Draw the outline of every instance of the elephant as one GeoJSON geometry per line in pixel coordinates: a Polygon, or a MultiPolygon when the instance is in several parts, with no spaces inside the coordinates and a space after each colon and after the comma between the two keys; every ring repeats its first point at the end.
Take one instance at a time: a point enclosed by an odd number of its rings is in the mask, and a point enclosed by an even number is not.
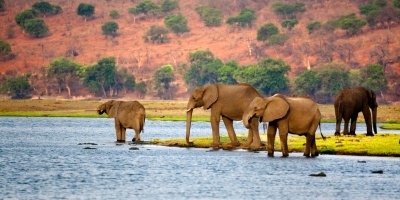
{"type": "MultiPolygon", "coordinates": [[[[274,155],[274,145],[276,132],[278,128],[281,144],[282,153],[283,157],[287,157],[289,155],[287,141],[288,133],[306,136],[306,147],[304,152],[304,156],[309,157],[311,152],[311,157],[319,156],[315,140],[315,132],[320,124],[321,116],[317,103],[310,98],[306,97],[288,97],[281,94],[274,94],[276,95],[264,99],[259,97],[254,98],[244,113],[242,119],[245,127],[249,127],[250,120],[257,118],[261,122],[268,122],[267,135],[267,144],[268,156],[273,157],[274,155]]],[[[253,139],[258,142],[260,140],[260,136],[255,134],[253,139]]]]}
{"type": "Polygon", "coordinates": [[[145,109],[143,105],[137,101],[121,101],[111,100],[99,105],[97,109],[99,116],[105,112],[109,118],[114,118],[115,122],[115,126],[116,132],[117,142],[125,142],[126,128],[134,129],[135,133],[135,137],[131,141],[140,141],[140,133],[144,131],[145,117],[145,109]]]}
{"type": "MultiPolygon", "coordinates": [[[[256,89],[250,85],[245,83],[242,83],[234,85],[221,84],[217,83],[218,84],[210,84],[198,87],[194,89],[190,96],[187,104],[186,125],[186,142],[190,147],[194,143],[189,141],[191,124],[193,109],[201,107],[205,110],[211,109],[210,120],[212,131],[213,141],[211,145],[214,149],[219,148],[220,143],[219,126],[220,119],[222,118],[233,146],[239,146],[240,144],[237,139],[233,126],[233,121],[241,121],[243,113],[252,100],[256,97],[260,97],[260,95],[256,89]]],[[[260,146],[260,144],[252,144],[253,138],[253,134],[258,134],[258,122],[256,119],[252,121],[251,120],[246,146],[253,145],[260,146]]]]}
{"type": "Polygon", "coordinates": [[[376,100],[376,96],[373,90],[362,87],[356,87],[354,88],[346,88],[338,92],[335,97],[334,104],[336,121],[336,125],[335,136],[340,136],[340,127],[342,119],[344,119],[344,126],[343,135],[355,135],[357,117],[359,112],[362,112],[364,117],[367,128],[367,136],[374,136],[372,131],[371,120],[371,115],[370,108],[372,112],[372,118],[373,128],[376,135],[377,133],[376,121],[377,117],[377,110],[378,104],[376,100]],[[350,133],[348,129],[349,124],[349,120],[351,120],[350,133]]]}

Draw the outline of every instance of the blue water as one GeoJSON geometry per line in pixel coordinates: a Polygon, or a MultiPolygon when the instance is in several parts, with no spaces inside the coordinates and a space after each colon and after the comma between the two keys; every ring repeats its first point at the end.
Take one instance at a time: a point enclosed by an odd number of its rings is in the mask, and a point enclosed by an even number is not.
{"type": "MultiPolygon", "coordinates": [[[[241,150],[233,151],[185,148],[177,148],[129,144],[116,144],[114,127],[112,119],[100,118],[93,119],[79,118],[48,118],[0,117],[0,199],[261,199],[400,199],[400,158],[319,155],[316,159],[304,158],[301,153],[291,153],[288,158],[277,157],[269,158],[265,152],[254,153],[241,150]],[[312,177],[308,175],[324,171],[327,177],[312,177]],[[383,174],[371,173],[381,169],[383,174]]],[[[147,120],[144,132],[141,137],[145,140],[184,137],[185,131],[185,122],[164,122],[147,120]]],[[[205,122],[194,122],[192,128],[192,136],[211,135],[210,124],[205,122]]],[[[334,132],[334,124],[322,124],[323,132],[330,135],[334,132]]],[[[238,134],[247,132],[240,123],[235,123],[238,134]]],[[[221,134],[227,133],[221,122],[221,134]]],[[[127,138],[133,137],[133,131],[129,131],[127,138]]],[[[356,130],[362,132],[362,123],[356,130]]]]}

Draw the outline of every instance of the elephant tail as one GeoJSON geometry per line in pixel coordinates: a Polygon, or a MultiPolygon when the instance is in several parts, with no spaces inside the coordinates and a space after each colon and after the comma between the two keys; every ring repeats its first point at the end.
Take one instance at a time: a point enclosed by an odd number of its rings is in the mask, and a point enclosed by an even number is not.
{"type": "Polygon", "coordinates": [[[321,123],[322,122],[319,122],[319,126],[321,137],[322,135],[323,140],[326,140],[326,137],[322,134],[321,123]]]}
{"type": "Polygon", "coordinates": [[[140,127],[139,131],[140,133],[144,133],[144,129],[145,119],[146,117],[144,112],[141,117],[142,120],[140,122],[140,127]]]}

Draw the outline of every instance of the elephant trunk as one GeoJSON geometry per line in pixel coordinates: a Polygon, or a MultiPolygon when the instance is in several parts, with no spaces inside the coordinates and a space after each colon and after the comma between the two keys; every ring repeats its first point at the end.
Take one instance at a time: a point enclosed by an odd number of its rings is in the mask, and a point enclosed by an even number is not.
{"type": "Polygon", "coordinates": [[[373,108],[372,109],[372,115],[373,125],[374,133],[377,134],[377,128],[376,124],[377,118],[377,107],[373,108]]]}
{"type": "Polygon", "coordinates": [[[187,110],[186,121],[186,143],[189,145],[194,145],[192,144],[194,143],[189,141],[190,135],[191,124],[192,116],[193,109],[189,109],[187,110]]]}
{"type": "Polygon", "coordinates": [[[245,112],[242,117],[242,120],[245,127],[249,129],[250,127],[250,123],[249,122],[251,118],[250,118],[248,113],[246,112],[245,112]]]}

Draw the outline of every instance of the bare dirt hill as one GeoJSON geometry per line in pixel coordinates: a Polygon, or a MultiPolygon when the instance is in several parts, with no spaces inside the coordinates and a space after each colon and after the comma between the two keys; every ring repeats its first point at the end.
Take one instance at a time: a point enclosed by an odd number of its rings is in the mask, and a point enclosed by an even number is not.
{"type": "MultiPolygon", "coordinates": [[[[295,76],[297,70],[307,68],[307,57],[312,67],[319,62],[315,55],[307,55],[306,47],[316,45],[320,42],[315,35],[309,35],[306,26],[309,22],[316,21],[325,22],[330,19],[354,12],[359,13],[357,1],[300,1],[306,4],[307,12],[298,15],[299,23],[294,29],[289,32],[280,26],[282,19],[272,11],[271,5],[274,1],[265,0],[257,1],[246,0],[242,1],[235,0],[203,1],[198,0],[190,1],[179,0],[180,9],[174,12],[182,13],[188,20],[190,32],[180,36],[170,33],[171,41],[163,44],[145,43],[142,37],[152,24],[163,25],[164,18],[150,18],[138,20],[128,13],[128,9],[138,4],[139,0],[112,0],[108,1],[86,0],[48,0],[49,3],[60,5],[64,11],[60,14],[43,18],[50,30],[50,34],[43,38],[33,38],[23,32],[21,28],[16,25],[14,17],[17,13],[30,8],[37,0],[6,0],[6,11],[0,14],[0,39],[9,42],[16,58],[5,62],[0,62],[0,73],[10,70],[15,70],[20,73],[33,71],[59,57],[68,55],[69,50],[75,50],[78,55],[70,58],[85,65],[97,62],[101,58],[112,56],[116,58],[118,66],[127,68],[135,76],[137,81],[144,80],[150,80],[155,69],[165,64],[172,64],[175,68],[181,63],[187,62],[188,54],[197,50],[204,50],[209,49],[215,56],[223,61],[236,60],[240,65],[256,64],[259,58],[265,57],[280,58],[292,67],[290,78],[295,76]],[[246,7],[256,11],[257,19],[252,28],[235,29],[224,23],[219,27],[207,28],[194,9],[201,4],[207,4],[221,9],[224,15],[224,21],[229,17],[237,15],[242,8],[246,7]],[[258,27],[270,22],[276,24],[282,33],[290,33],[291,37],[284,46],[268,46],[256,40],[258,27]],[[92,3],[95,7],[95,18],[87,21],[76,14],[76,9],[80,3],[92,3]],[[101,26],[108,21],[115,21],[119,24],[118,37],[108,38],[102,35],[101,26]],[[112,10],[117,10],[121,16],[117,19],[111,19],[108,14],[112,10]],[[6,30],[11,28],[14,32],[13,37],[8,37],[6,30]]],[[[400,45],[400,26],[394,25],[389,29],[371,29],[366,27],[360,34],[349,38],[342,30],[335,31],[334,43],[337,49],[342,44],[351,44],[350,53],[354,54],[349,61],[350,65],[355,68],[364,66],[374,61],[369,52],[378,45],[383,46],[392,52],[387,57],[399,55],[396,51],[400,45]]],[[[176,84],[180,87],[178,95],[185,96],[186,89],[181,76],[177,73],[176,84]]],[[[398,60],[394,60],[390,65],[389,69],[395,74],[400,74],[400,65],[398,60]]],[[[333,61],[342,61],[336,52],[333,57],[333,61]]],[[[157,4],[162,0],[155,0],[157,4]]]]}

